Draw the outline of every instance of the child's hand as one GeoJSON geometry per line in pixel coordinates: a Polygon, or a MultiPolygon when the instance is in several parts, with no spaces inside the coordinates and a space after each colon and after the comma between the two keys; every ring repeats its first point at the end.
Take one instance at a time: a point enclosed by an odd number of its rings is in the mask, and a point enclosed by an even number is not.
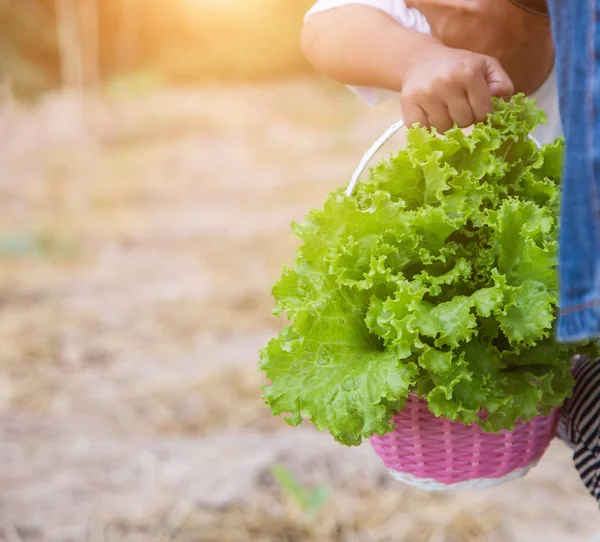
{"type": "Polygon", "coordinates": [[[449,48],[440,44],[431,44],[414,55],[410,64],[403,74],[401,100],[405,124],[410,126],[418,122],[422,126],[433,126],[440,132],[445,132],[455,124],[462,128],[483,120],[491,110],[491,96],[508,97],[515,91],[511,80],[498,61],[491,57],[464,50],[449,48]]]}
{"type": "Polygon", "coordinates": [[[448,47],[467,50],[487,55],[498,59],[510,77],[517,91],[530,94],[536,91],[547,78],[552,69],[554,61],[554,47],[549,19],[535,15],[515,6],[508,0],[405,0],[408,6],[417,10],[425,16],[430,26],[432,36],[448,47]]]}

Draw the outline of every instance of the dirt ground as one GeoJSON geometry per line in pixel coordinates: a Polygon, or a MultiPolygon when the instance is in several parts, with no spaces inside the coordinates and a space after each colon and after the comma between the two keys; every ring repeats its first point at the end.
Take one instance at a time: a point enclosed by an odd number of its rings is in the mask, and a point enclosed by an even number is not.
{"type": "Polygon", "coordinates": [[[523,480],[482,493],[430,494],[393,483],[368,446],[346,450],[308,426],[292,429],[270,415],[260,400],[261,376],[256,372],[257,352],[281,325],[271,314],[269,290],[283,263],[292,261],[295,243],[288,227],[333,188],[346,183],[363,151],[398,114],[393,103],[371,111],[348,93],[307,80],[256,86],[163,91],[127,99],[89,99],[86,130],[77,121],[77,105],[68,96],[53,96],[27,110],[6,104],[0,111],[0,413],[0,540],[11,542],[332,542],[581,542],[600,532],[598,510],[572,469],[567,447],[555,443],[538,468],[523,480]],[[269,472],[275,461],[286,466],[305,487],[326,486],[331,496],[314,518],[304,514],[269,472]]]}

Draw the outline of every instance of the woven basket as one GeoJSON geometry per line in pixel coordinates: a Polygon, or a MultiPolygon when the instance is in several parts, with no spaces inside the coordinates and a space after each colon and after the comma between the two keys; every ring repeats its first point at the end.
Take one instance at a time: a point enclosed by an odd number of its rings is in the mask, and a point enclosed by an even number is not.
{"type": "Polygon", "coordinates": [[[435,417],[429,410],[426,401],[411,394],[402,411],[394,417],[395,430],[381,437],[377,436],[370,439],[373,447],[393,476],[399,481],[428,490],[473,490],[484,489],[523,477],[540,460],[556,433],[559,417],[559,410],[554,411],[550,416],[539,416],[528,422],[518,424],[514,430],[492,434],[482,431],[478,424],[467,425],[435,417]]]}
{"type": "MultiPolygon", "coordinates": [[[[556,410],[549,416],[539,416],[528,422],[518,424],[514,430],[493,434],[483,432],[478,424],[467,425],[435,417],[429,410],[426,401],[410,394],[403,410],[394,418],[395,430],[383,436],[371,437],[371,444],[395,479],[423,489],[435,491],[462,490],[481,490],[523,477],[540,459],[556,434],[560,411],[556,410]]],[[[372,146],[363,157],[348,186],[346,193],[350,197],[362,173],[375,154],[405,123],[399,121],[391,126],[372,146]]]]}

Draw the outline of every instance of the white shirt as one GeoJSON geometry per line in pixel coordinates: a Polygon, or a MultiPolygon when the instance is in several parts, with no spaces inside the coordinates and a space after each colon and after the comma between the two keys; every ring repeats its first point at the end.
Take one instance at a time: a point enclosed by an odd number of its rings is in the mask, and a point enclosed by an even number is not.
{"type": "MultiPolygon", "coordinates": [[[[424,15],[414,8],[408,8],[404,0],[318,0],[305,16],[307,17],[318,12],[341,7],[350,4],[362,4],[377,8],[392,16],[403,27],[423,33],[430,34],[430,27],[424,15]]],[[[541,87],[534,93],[530,97],[536,100],[537,106],[545,112],[548,120],[548,124],[539,126],[533,135],[541,143],[551,142],[563,135],[560,119],[556,78],[554,69],[541,87]]],[[[390,96],[398,94],[388,90],[366,87],[350,87],[371,106],[390,96]]]]}

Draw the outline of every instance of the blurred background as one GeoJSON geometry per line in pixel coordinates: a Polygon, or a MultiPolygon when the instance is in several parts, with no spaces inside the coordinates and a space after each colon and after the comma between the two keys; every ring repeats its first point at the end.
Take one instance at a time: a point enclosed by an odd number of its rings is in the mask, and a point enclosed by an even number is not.
{"type": "Polygon", "coordinates": [[[293,261],[295,243],[288,228],[332,189],[346,183],[364,150],[399,114],[393,100],[371,110],[345,89],[314,76],[299,50],[299,31],[311,0],[0,0],[0,540],[10,542],[159,542],[385,542],[582,541],[600,529],[597,508],[571,467],[568,449],[557,443],[527,479],[481,494],[429,494],[394,484],[368,446],[346,450],[307,425],[291,430],[262,405],[256,353],[282,325],[271,314],[270,287],[284,264],[293,261]]]}

